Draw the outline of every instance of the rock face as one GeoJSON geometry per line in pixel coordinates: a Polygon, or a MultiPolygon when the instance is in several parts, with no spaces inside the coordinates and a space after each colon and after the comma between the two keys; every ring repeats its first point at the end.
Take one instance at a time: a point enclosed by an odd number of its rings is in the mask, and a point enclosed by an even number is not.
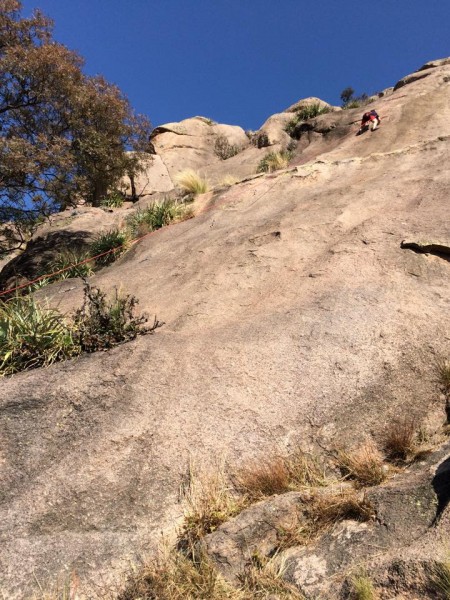
{"type": "MultiPolygon", "coordinates": [[[[247,145],[238,156],[222,161],[214,153],[215,125],[198,118],[162,128],[154,134],[154,145],[171,178],[184,166],[208,170],[217,178],[236,169],[240,183],[198,198],[196,218],[159,230],[92,278],[105,291],[118,287],[139,297],[139,307],[166,322],[154,336],[146,336],[114,349],[2,380],[0,395],[1,467],[0,568],[4,597],[25,598],[38,585],[74,569],[80,580],[79,595],[90,598],[98,581],[114,582],[156,543],[161,531],[171,529],[182,511],[178,499],[179,485],[189,457],[207,463],[224,454],[231,464],[240,464],[278,444],[317,439],[322,445],[359,441],[363,433],[379,434],[396,415],[407,414],[435,425],[445,418],[445,400],[440,399],[435,366],[438,359],[448,357],[450,279],[448,259],[400,247],[403,240],[448,240],[450,64],[441,63],[422,72],[428,74],[371,104],[383,118],[379,130],[355,137],[361,108],[320,116],[301,132],[290,168],[267,175],[249,175],[268,150],[247,145]]],[[[80,306],[82,282],[71,280],[42,289],[40,295],[67,313],[80,306]]],[[[424,561],[445,547],[444,528],[436,540],[428,528],[420,547],[424,561]]],[[[129,209],[89,216],[92,230],[123,219],[129,209]]],[[[375,502],[396,539],[396,509],[387,507],[380,490],[375,502]]],[[[413,500],[408,506],[421,532],[424,526],[413,500]]],[[[383,560],[392,562],[396,548],[389,546],[383,560]]],[[[446,508],[437,527],[449,526],[446,508]]],[[[390,567],[387,561],[379,566],[381,579],[390,567]]],[[[428,527],[431,511],[428,505],[422,514],[428,527]]],[[[343,529],[338,538],[345,540],[349,530],[343,529]]],[[[402,546],[404,560],[413,559],[402,546]]],[[[405,495],[395,502],[407,504],[405,495]]]]}

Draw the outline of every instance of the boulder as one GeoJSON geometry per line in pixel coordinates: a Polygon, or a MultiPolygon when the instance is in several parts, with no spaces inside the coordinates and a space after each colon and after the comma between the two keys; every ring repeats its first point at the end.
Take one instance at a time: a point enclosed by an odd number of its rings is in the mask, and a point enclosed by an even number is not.
{"type": "Polygon", "coordinates": [[[338,110],[340,107],[335,107],[317,97],[310,97],[299,100],[295,103],[284,110],[283,112],[291,113],[294,112],[294,113],[308,106],[314,105],[318,104],[321,108],[324,107],[330,108],[330,110],[338,110]]]}
{"type": "MultiPolygon", "coordinates": [[[[174,189],[174,185],[171,179],[168,171],[160,156],[156,155],[147,155],[141,159],[142,165],[142,169],[134,178],[135,193],[137,197],[152,194],[156,192],[168,192],[174,189]]],[[[124,177],[122,187],[129,198],[133,193],[131,182],[129,177],[124,177]]]]}

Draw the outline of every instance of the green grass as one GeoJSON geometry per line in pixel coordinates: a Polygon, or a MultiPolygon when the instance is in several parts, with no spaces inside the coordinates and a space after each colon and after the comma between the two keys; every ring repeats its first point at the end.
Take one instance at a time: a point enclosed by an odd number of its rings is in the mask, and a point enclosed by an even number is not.
{"type": "Polygon", "coordinates": [[[318,102],[310,105],[302,107],[299,110],[295,112],[295,116],[288,122],[284,130],[291,136],[293,135],[296,127],[299,123],[318,116],[329,113],[332,110],[326,106],[321,106],[318,102]]]}
{"type": "Polygon", "coordinates": [[[139,209],[127,218],[127,225],[130,231],[131,237],[135,238],[168,225],[172,222],[180,220],[191,215],[186,205],[170,198],[167,198],[159,203],[154,203],[143,209],[139,209]]]}
{"type": "Polygon", "coordinates": [[[100,207],[113,208],[121,208],[124,202],[124,197],[122,193],[117,190],[115,190],[102,199],[100,203],[100,207]]]}
{"type": "Polygon", "coordinates": [[[356,600],[376,600],[377,596],[372,582],[365,572],[355,575],[351,578],[351,582],[353,595],[352,597],[356,600]]]}
{"type": "Polygon", "coordinates": [[[280,169],[287,168],[290,160],[292,156],[290,152],[284,151],[278,152],[271,152],[266,155],[259,163],[257,169],[257,173],[261,173],[266,172],[270,173],[280,169]]]}
{"type": "Polygon", "coordinates": [[[100,235],[91,243],[89,254],[94,257],[107,252],[110,253],[95,259],[96,265],[101,266],[105,266],[110,264],[116,260],[119,256],[127,250],[129,239],[128,232],[124,230],[114,229],[100,235]]]}
{"type": "Polygon", "coordinates": [[[31,296],[15,297],[0,306],[0,375],[11,375],[20,371],[49,365],[55,362],[69,358],[79,353],[79,348],[75,340],[73,327],[69,325],[58,311],[39,305],[31,296]]]}
{"type": "Polygon", "coordinates": [[[437,562],[432,572],[431,576],[431,580],[433,587],[435,590],[443,600],[450,600],[450,561],[449,560],[442,562],[437,562]]]}
{"type": "Polygon", "coordinates": [[[64,269],[64,271],[51,277],[50,282],[71,278],[80,277],[89,277],[93,272],[94,261],[84,262],[84,264],[78,264],[89,258],[89,253],[87,252],[82,253],[75,251],[67,250],[57,255],[57,257],[49,264],[47,269],[51,272],[59,271],[64,269]]]}

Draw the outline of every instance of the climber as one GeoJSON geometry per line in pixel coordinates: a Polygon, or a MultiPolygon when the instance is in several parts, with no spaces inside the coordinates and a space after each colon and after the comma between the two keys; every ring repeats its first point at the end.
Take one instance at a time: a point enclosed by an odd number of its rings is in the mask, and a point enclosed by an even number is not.
{"type": "Polygon", "coordinates": [[[365,112],[363,116],[361,122],[360,128],[357,135],[361,133],[370,127],[373,132],[379,126],[380,122],[380,118],[378,114],[374,109],[369,112],[365,112]]]}

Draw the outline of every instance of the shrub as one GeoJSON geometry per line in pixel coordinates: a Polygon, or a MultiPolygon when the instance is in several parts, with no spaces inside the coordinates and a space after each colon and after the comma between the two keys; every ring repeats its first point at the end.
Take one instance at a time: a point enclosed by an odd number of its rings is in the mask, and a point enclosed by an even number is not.
{"type": "Polygon", "coordinates": [[[87,277],[93,274],[93,261],[83,262],[89,258],[89,253],[83,253],[67,250],[62,252],[49,264],[49,268],[52,272],[59,271],[64,269],[65,270],[52,276],[50,282],[77,277],[87,277]]]}
{"type": "Polygon", "coordinates": [[[96,265],[103,266],[109,265],[117,259],[120,255],[126,251],[129,239],[126,231],[117,229],[113,229],[103,234],[100,234],[92,243],[90,247],[90,255],[93,257],[103,254],[105,254],[95,259],[96,265]]]}
{"type": "Polygon", "coordinates": [[[124,197],[123,193],[118,190],[114,190],[102,199],[100,203],[100,207],[115,208],[119,208],[123,206],[124,201],[124,197]]]}
{"type": "Polygon", "coordinates": [[[66,359],[79,353],[79,348],[75,340],[73,328],[67,324],[59,312],[50,308],[41,306],[30,296],[23,296],[14,298],[0,305],[0,375],[10,375],[25,370],[49,365],[57,361],[66,359]]]}
{"type": "Polygon", "coordinates": [[[218,135],[215,142],[214,149],[215,153],[220,159],[225,160],[232,157],[236,155],[240,152],[240,148],[238,146],[230,144],[226,136],[222,135],[218,135]]]}
{"type": "Polygon", "coordinates": [[[91,353],[99,350],[108,349],[120,343],[132,340],[138,335],[150,333],[163,324],[155,319],[152,327],[142,327],[148,320],[146,315],[137,317],[134,313],[138,300],[132,295],[120,296],[116,290],[112,300],[107,302],[105,293],[85,281],[84,286],[84,299],[82,307],[76,311],[74,318],[74,325],[78,343],[82,351],[91,353]]]}
{"type": "Polygon", "coordinates": [[[154,203],[144,209],[139,209],[127,219],[127,224],[130,230],[131,235],[133,238],[151,231],[156,230],[170,224],[173,221],[188,217],[189,212],[184,204],[181,204],[175,200],[167,198],[159,203],[154,203]]]}
{"type": "Polygon", "coordinates": [[[181,188],[190,194],[196,195],[206,193],[209,189],[208,182],[192,169],[185,169],[176,176],[176,181],[181,188]]]}
{"type": "Polygon", "coordinates": [[[382,482],[387,476],[382,457],[380,452],[372,440],[368,440],[360,447],[350,451],[342,450],[338,451],[337,456],[337,461],[338,465],[345,476],[353,480],[362,486],[367,486],[376,485],[382,482]]]}
{"type": "Polygon", "coordinates": [[[249,130],[245,132],[251,143],[259,149],[270,146],[270,142],[268,136],[265,132],[257,132],[249,130]]]}
{"type": "Polygon", "coordinates": [[[296,111],[295,116],[289,121],[285,127],[285,131],[291,136],[293,136],[295,129],[300,122],[331,112],[331,108],[326,106],[322,106],[318,103],[314,103],[303,107],[296,111]]]}
{"type": "Polygon", "coordinates": [[[270,173],[279,169],[287,168],[289,164],[291,157],[291,153],[286,151],[281,151],[279,152],[273,152],[269,153],[262,159],[258,165],[257,169],[257,173],[267,172],[270,173]]]}

